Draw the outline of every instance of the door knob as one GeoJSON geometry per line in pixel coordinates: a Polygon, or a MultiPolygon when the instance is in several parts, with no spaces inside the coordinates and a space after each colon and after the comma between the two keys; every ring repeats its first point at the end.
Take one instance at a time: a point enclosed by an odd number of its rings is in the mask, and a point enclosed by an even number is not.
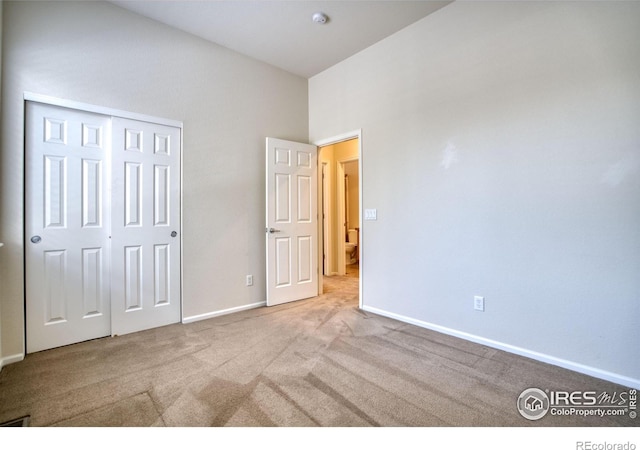
{"type": "Polygon", "coordinates": [[[176,231],[172,231],[171,233],[171,237],[175,237],[177,236],[177,232],[176,231]]]}
{"type": "Polygon", "coordinates": [[[272,234],[274,233],[278,233],[282,231],[274,228],[270,228],[269,227],[268,232],[272,234]]]}
{"type": "Polygon", "coordinates": [[[37,244],[41,242],[42,238],[40,236],[36,235],[34,236],[32,236],[30,240],[32,243],[37,244]]]}

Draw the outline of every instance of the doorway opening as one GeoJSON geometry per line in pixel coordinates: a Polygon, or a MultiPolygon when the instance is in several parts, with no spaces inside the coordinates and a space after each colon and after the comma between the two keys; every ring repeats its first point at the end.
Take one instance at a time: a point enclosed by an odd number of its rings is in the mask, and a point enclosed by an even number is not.
{"type": "MultiPolygon", "coordinates": [[[[342,275],[340,282],[350,281],[350,291],[358,291],[358,305],[362,308],[362,279],[359,275],[362,269],[364,241],[360,224],[362,220],[362,171],[361,130],[309,144],[273,138],[266,138],[266,232],[267,307],[313,297],[324,293],[323,283],[333,275],[342,275]],[[345,277],[348,268],[351,278],[345,277]]],[[[333,279],[326,284],[335,284],[333,279]]]]}
{"type": "Polygon", "coordinates": [[[319,234],[321,243],[319,251],[319,264],[323,277],[341,276],[357,278],[359,286],[359,304],[362,308],[362,281],[360,277],[362,262],[362,241],[361,222],[362,218],[361,145],[361,133],[358,131],[315,143],[318,147],[319,181],[319,223],[320,227],[319,234]]]}

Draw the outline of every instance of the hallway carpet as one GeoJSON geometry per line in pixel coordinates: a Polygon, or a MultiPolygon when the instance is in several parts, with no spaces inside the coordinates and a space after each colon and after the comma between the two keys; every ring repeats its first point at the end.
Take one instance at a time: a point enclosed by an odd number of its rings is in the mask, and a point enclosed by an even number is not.
{"type": "Polygon", "coordinates": [[[31,427],[58,426],[199,427],[240,426],[383,427],[434,426],[638,426],[630,417],[560,417],[549,414],[537,422],[524,419],[516,408],[517,397],[525,388],[622,392],[623,387],[532,360],[358,310],[358,279],[350,277],[325,278],[326,293],[321,297],[268,308],[260,308],[184,325],[178,324],[119,337],[100,339],[28,355],[24,361],[6,366],[0,373],[0,423],[29,414],[31,427]]]}

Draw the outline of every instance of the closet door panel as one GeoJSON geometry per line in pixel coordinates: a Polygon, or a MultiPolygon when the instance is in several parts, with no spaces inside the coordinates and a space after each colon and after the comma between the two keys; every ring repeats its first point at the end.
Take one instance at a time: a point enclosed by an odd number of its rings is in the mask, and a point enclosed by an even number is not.
{"type": "Polygon", "coordinates": [[[180,159],[181,132],[178,128],[126,119],[113,118],[113,126],[112,249],[112,296],[113,334],[123,334],[178,322],[181,318],[180,279],[180,159]],[[135,252],[135,264],[131,260],[135,252]]]}
{"type": "Polygon", "coordinates": [[[25,152],[25,235],[27,352],[29,353],[110,335],[111,325],[109,298],[110,263],[108,190],[108,168],[111,130],[111,117],[34,102],[26,102],[25,152]]]}

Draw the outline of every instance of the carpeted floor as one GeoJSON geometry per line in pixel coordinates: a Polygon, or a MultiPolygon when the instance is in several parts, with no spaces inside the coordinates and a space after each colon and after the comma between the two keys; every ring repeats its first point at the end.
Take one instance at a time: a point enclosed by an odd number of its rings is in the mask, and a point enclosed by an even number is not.
{"type": "Polygon", "coordinates": [[[334,427],[387,426],[638,426],[630,417],[557,417],[549,414],[537,422],[524,419],[516,409],[517,398],[524,389],[532,387],[554,390],[588,390],[621,392],[624,388],[600,380],[361,311],[357,307],[358,279],[350,276],[325,278],[325,294],[321,297],[268,308],[256,309],[185,325],[180,324],[118,337],[101,339],[28,355],[24,361],[6,366],[0,373],[0,423],[29,414],[31,426],[118,426],[137,427],[160,426],[313,426],[334,427]]]}

